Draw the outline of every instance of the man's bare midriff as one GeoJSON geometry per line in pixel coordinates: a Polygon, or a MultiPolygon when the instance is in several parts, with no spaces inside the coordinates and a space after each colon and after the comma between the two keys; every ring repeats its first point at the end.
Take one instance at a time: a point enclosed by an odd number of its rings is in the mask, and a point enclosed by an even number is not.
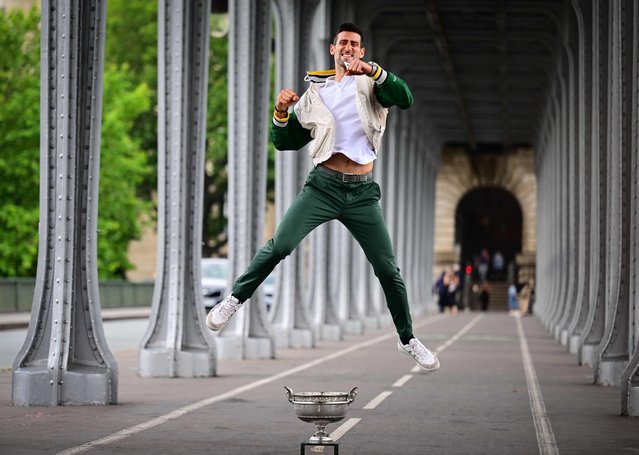
{"type": "Polygon", "coordinates": [[[322,165],[339,172],[347,174],[365,174],[373,170],[373,162],[366,164],[360,164],[350,159],[341,153],[335,153],[327,160],[321,163],[322,165]]]}

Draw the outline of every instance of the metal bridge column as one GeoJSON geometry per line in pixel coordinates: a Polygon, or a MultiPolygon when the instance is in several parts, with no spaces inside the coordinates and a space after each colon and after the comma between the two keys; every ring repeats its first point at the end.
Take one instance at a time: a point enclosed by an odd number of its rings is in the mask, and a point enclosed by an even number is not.
{"type": "Polygon", "coordinates": [[[633,37],[630,15],[632,8],[629,2],[620,1],[609,3],[610,24],[609,47],[611,54],[608,69],[609,73],[608,90],[610,96],[607,129],[610,135],[607,142],[608,154],[608,195],[606,203],[609,211],[606,233],[606,240],[609,247],[607,256],[606,323],[603,339],[597,349],[597,358],[594,367],[594,379],[598,384],[620,386],[621,376],[629,359],[629,318],[630,300],[629,291],[631,210],[630,205],[631,145],[630,136],[632,116],[631,104],[632,99],[633,37]]]}
{"type": "Polygon", "coordinates": [[[433,285],[435,261],[434,245],[435,231],[435,212],[436,190],[436,183],[440,159],[441,141],[429,138],[428,144],[427,171],[425,174],[425,192],[427,200],[424,215],[425,219],[424,223],[427,228],[425,240],[426,244],[425,253],[426,260],[425,265],[425,274],[424,278],[426,287],[426,292],[428,292],[428,304],[427,309],[430,311],[437,311],[437,306],[432,291],[433,285]]]}
{"type": "MultiPolygon", "coordinates": [[[[397,190],[397,145],[399,133],[397,115],[388,115],[386,131],[383,140],[383,154],[380,155],[380,165],[379,182],[383,197],[380,202],[382,211],[393,247],[396,252],[395,231],[397,217],[396,214],[397,207],[395,195],[397,190]]],[[[383,290],[376,277],[380,291],[380,325],[390,325],[392,321],[383,290]]]]}
{"type": "MultiPolygon", "coordinates": [[[[396,181],[397,189],[393,203],[397,206],[395,225],[396,226],[395,237],[393,244],[395,253],[395,257],[398,268],[402,271],[402,276],[405,282],[405,276],[407,259],[406,250],[407,226],[407,199],[408,195],[407,178],[410,166],[409,151],[410,135],[409,137],[410,118],[406,112],[396,110],[392,114],[399,118],[398,127],[398,147],[396,151],[397,169],[397,179],[396,181]]],[[[408,285],[406,291],[408,295],[409,290],[408,285]]],[[[412,303],[409,294],[409,302],[412,303]]]]}
{"type": "MultiPolygon", "coordinates": [[[[304,249],[302,244],[279,265],[279,277],[272,316],[273,331],[277,347],[314,347],[314,334],[311,328],[311,318],[304,289],[304,249]]],[[[318,4],[317,0],[311,2],[298,0],[275,0],[273,4],[276,18],[276,95],[282,88],[293,88],[297,93],[302,94],[303,75],[308,64],[309,30],[313,14],[318,4]]],[[[276,151],[276,203],[277,221],[279,222],[303,185],[311,165],[305,150],[300,151],[276,151]]]]}
{"type": "MultiPolygon", "coordinates": [[[[269,113],[269,70],[271,43],[271,15],[270,0],[236,0],[229,3],[229,102],[228,205],[229,209],[228,218],[230,274],[232,280],[245,271],[262,242],[267,170],[267,131],[269,124],[264,117],[269,113]]],[[[227,359],[238,359],[269,358],[275,355],[274,341],[267,318],[261,293],[257,292],[238,312],[216,339],[219,357],[227,359]]]]}
{"type": "Polygon", "coordinates": [[[639,209],[637,196],[639,192],[639,66],[639,51],[636,46],[639,41],[639,1],[635,0],[632,7],[629,4],[628,9],[633,11],[627,16],[633,19],[631,23],[633,49],[628,51],[632,56],[632,90],[630,100],[633,115],[630,138],[632,162],[631,166],[632,172],[632,198],[631,217],[632,222],[630,288],[630,331],[629,335],[630,361],[621,378],[621,415],[639,416],[639,304],[637,300],[639,288],[637,257],[639,253],[639,248],[637,234],[637,225],[639,218],[639,209]]]}
{"type": "MultiPolygon", "coordinates": [[[[566,266],[565,235],[567,229],[563,215],[566,211],[565,204],[566,189],[565,184],[566,180],[564,163],[565,159],[564,134],[565,129],[563,97],[560,82],[560,76],[556,74],[553,90],[552,101],[553,105],[552,112],[552,123],[550,128],[551,142],[551,157],[554,162],[552,170],[554,183],[554,196],[550,199],[553,209],[553,224],[556,228],[551,234],[553,245],[551,262],[554,282],[552,298],[552,306],[549,310],[548,321],[548,329],[557,338],[556,327],[565,302],[564,290],[567,279],[565,274],[566,266]]],[[[562,70],[560,66],[558,73],[562,70]]]]}
{"type": "Polygon", "coordinates": [[[539,195],[539,206],[545,213],[545,217],[548,221],[545,225],[546,229],[540,230],[539,237],[540,264],[537,281],[540,291],[535,310],[548,330],[552,330],[555,315],[559,307],[558,301],[561,287],[561,232],[559,228],[560,224],[561,201],[557,194],[561,192],[561,152],[559,140],[560,136],[560,108],[557,93],[557,79],[550,93],[546,111],[542,146],[537,148],[542,149],[544,154],[540,165],[539,180],[544,183],[538,186],[541,191],[539,195]],[[543,244],[548,246],[542,249],[543,244]]]}
{"type": "Polygon", "coordinates": [[[591,145],[589,133],[591,129],[590,118],[588,113],[592,112],[592,98],[588,95],[591,91],[591,76],[588,70],[591,66],[592,44],[592,6],[591,1],[573,0],[573,6],[576,22],[578,42],[576,48],[576,90],[577,102],[575,109],[577,114],[576,145],[574,153],[578,154],[579,169],[576,176],[578,180],[576,193],[578,197],[577,212],[578,250],[577,277],[575,305],[576,309],[567,329],[569,337],[568,342],[569,353],[578,354],[580,350],[580,338],[586,321],[589,300],[587,284],[591,266],[591,256],[588,243],[591,235],[590,227],[591,187],[590,183],[591,173],[591,164],[589,152],[591,145]]]}
{"type": "Polygon", "coordinates": [[[100,137],[106,2],[101,0],[60,2],[49,0],[42,3],[41,38],[41,116],[40,239],[36,286],[27,337],[13,364],[12,404],[22,406],[91,405],[113,404],[117,402],[118,367],[105,341],[101,320],[97,272],[97,226],[100,137]]]}
{"type": "Polygon", "coordinates": [[[558,90],[557,96],[559,105],[558,113],[557,140],[557,150],[559,162],[559,184],[558,188],[559,196],[558,216],[559,238],[558,248],[559,256],[558,260],[559,268],[558,272],[559,290],[556,307],[552,319],[552,332],[555,339],[560,340],[562,319],[567,310],[570,279],[570,269],[573,265],[570,257],[569,206],[570,201],[569,196],[570,169],[568,161],[570,152],[569,145],[569,112],[568,93],[566,81],[567,64],[564,51],[562,52],[556,77],[558,90]]]}
{"type": "Polygon", "coordinates": [[[216,375],[215,341],[204,326],[204,313],[201,290],[201,256],[204,164],[207,103],[210,0],[171,0],[159,3],[158,24],[159,28],[158,127],[158,266],[149,326],[141,344],[139,363],[139,374],[145,377],[191,377],[216,375]]]}
{"type": "Polygon", "coordinates": [[[418,290],[418,278],[419,270],[416,258],[418,245],[417,240],[417,219],[418,201],[420,194],[417,189],[417,172],[419,172],[419,150],[417,149],[418,137],[418,131],[416,117],[413,117],[410,122],[410,126],[408,148],[406,152],[408,161],[405,177],[407,190],[406,199],[406,223],[405,262],[405,266],[403,272],[413,315],[420,315],[423,311],[423,302],[418,290]]]}
{"type": "Polygon", "coordinates": [[[589,302],[585,325],[579,340],[580,348],[578,359],[580,363],[595,366],[596,348],[602,340],[605,324],[606,255],[607,245],[605,238],[605,231],[608,220],[606,200],[607,188],[606,144],[607,138],[607,120],[608,104],[607,75],[602,62],[607,62],[608,56],[607,26],[608,16],[607,2],[593,0],[591,9],[592,23],[592,58],[591,69],[592,87],[588,94],[592,99],[590,139],[589,159],[591,163],[590,184],[591,197],[590,218],[590,239],[588,247],[592,258],[589,278],[589,302]]]}
{"type": "MultiPolygon", "coordinates": [[[[380,207],[387,227],[390,233],[388,212],[387,208],[389,204],[387,182],[389,178],[389,174],[388,169],[392,159],[390,155],[391,144],[395,132],[391,125],[393,125],[392,117],[389,117],[385,134],[382,139],[381,152],[378,157],[377,162],[374,168],[374,177],[380,188],[382,196],[380,203],[380,207]]],[[[377,328],[390,325],[391,321],[382,286],[371,267],[369,275],[370,300],[367,303],[366,315],[368,321],[368,326],[377,328]]]]}
{"type": "Polygon", "coordinates": [[[568,349],[569,334],[568,326],[576,310],[576,303],[578,275],[581,260],[578,253],[579,237],[579,228],[578,207],[581,196],[578,190],[578,177],[580,165],[578,147],[578,115],[577,106],[578,92],[576,60],[577,48],[577,32],[574,18],[572,14],[568,14],[564,23],[563,52],[566,63],[565,85],[563,86],[567,120],[565,156],[567,161],[566,171],[567,177],[566,210],[567,241],[566,248],[568,266],[566,271],[567,277],[564,311],[558,325],[560,343],[568,349]]]}
{"type": "MultiPolygon", "coordinates": [[[[307,293],[308,304],[311,310],[312,326],[316,336],[326,340],[338,340],[341,336],[341,329],[338,322],[337,305],[334,292],[336,288],[336,283],[332,282],[329,274],[332,269],[331,252],[332,245],[331,236],[332,226],[337,222],[331,222],[318,227],[309,237],[310,245],[308,292],[307,293]]],[[[293,75],[295,84],[301,83],[301,79],[306,69],[325,69],[331,67],[332,63],[329,59],[328,44],[332,37],[326,18],[329,13],[326,0],[320,0],[312,17],[311,28],[300,32],[302,37],[312,37],[307,46],[299,51],[308,59],[304,62],[310,66],[306,68],[300,67],[300,71],[293,75]]],[[[304,27],[310,26],[307,22],[304,27]]]]}

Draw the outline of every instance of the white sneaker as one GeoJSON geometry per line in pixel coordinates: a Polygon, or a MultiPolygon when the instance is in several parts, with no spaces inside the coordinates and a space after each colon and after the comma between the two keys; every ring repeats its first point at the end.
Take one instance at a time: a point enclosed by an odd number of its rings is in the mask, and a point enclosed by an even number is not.
{"type": "Polygon", "coordinates": [[[219,331],[225,327],[233,315],[242,305],[237,298],[229,294],[225,299],[213,307],[208,314],[206,320],[206,324],[209,329],[215,331],[219,331]]]}
{"type": "Polygon", "coordinates": [[[399,350],[404,353],[413,357],[418,366],[429,372],[433,372],[440,368],[440,364],[437,356],[423,345],[417,338],[413,337],[409,342],[409,344],[403,345],[399,340],[397,344],[399,350]]]}

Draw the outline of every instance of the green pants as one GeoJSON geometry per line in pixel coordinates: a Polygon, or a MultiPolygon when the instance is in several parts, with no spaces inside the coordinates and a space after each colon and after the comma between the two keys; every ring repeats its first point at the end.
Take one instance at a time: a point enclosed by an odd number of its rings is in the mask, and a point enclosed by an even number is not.
{"type": "Polygon", "coordinates": [[[382,286],[390,312],[399,335],[405,337],[412,336],[412,325],[406,290],[400,271],[396,265],[389,234],[384,222],[379,202],[381,193],[378,184],[371,180],[357,183],[344,183],[335,177],[324,173],[317,169],[312,169],[303,188],[284,216],[274,236],[259,250],[244,274],[238,278],[233,287],[232,294],[242,302],[248,299],[282,259],[289,255],[312,230],[323,223],[335,219],[339,220],[352,234],[361,246],[382,286]]]}

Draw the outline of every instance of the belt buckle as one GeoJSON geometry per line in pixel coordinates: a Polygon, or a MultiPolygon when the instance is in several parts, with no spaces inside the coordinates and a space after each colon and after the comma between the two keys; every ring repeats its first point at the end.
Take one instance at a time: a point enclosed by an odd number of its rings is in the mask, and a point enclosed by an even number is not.
{"type": "Polygon", "coordinates": [[[342,183],[353,183],[353,181],[347,178],[350,177],[354,176],[357,174],[349,173],[342,173],[342,183]]]}

